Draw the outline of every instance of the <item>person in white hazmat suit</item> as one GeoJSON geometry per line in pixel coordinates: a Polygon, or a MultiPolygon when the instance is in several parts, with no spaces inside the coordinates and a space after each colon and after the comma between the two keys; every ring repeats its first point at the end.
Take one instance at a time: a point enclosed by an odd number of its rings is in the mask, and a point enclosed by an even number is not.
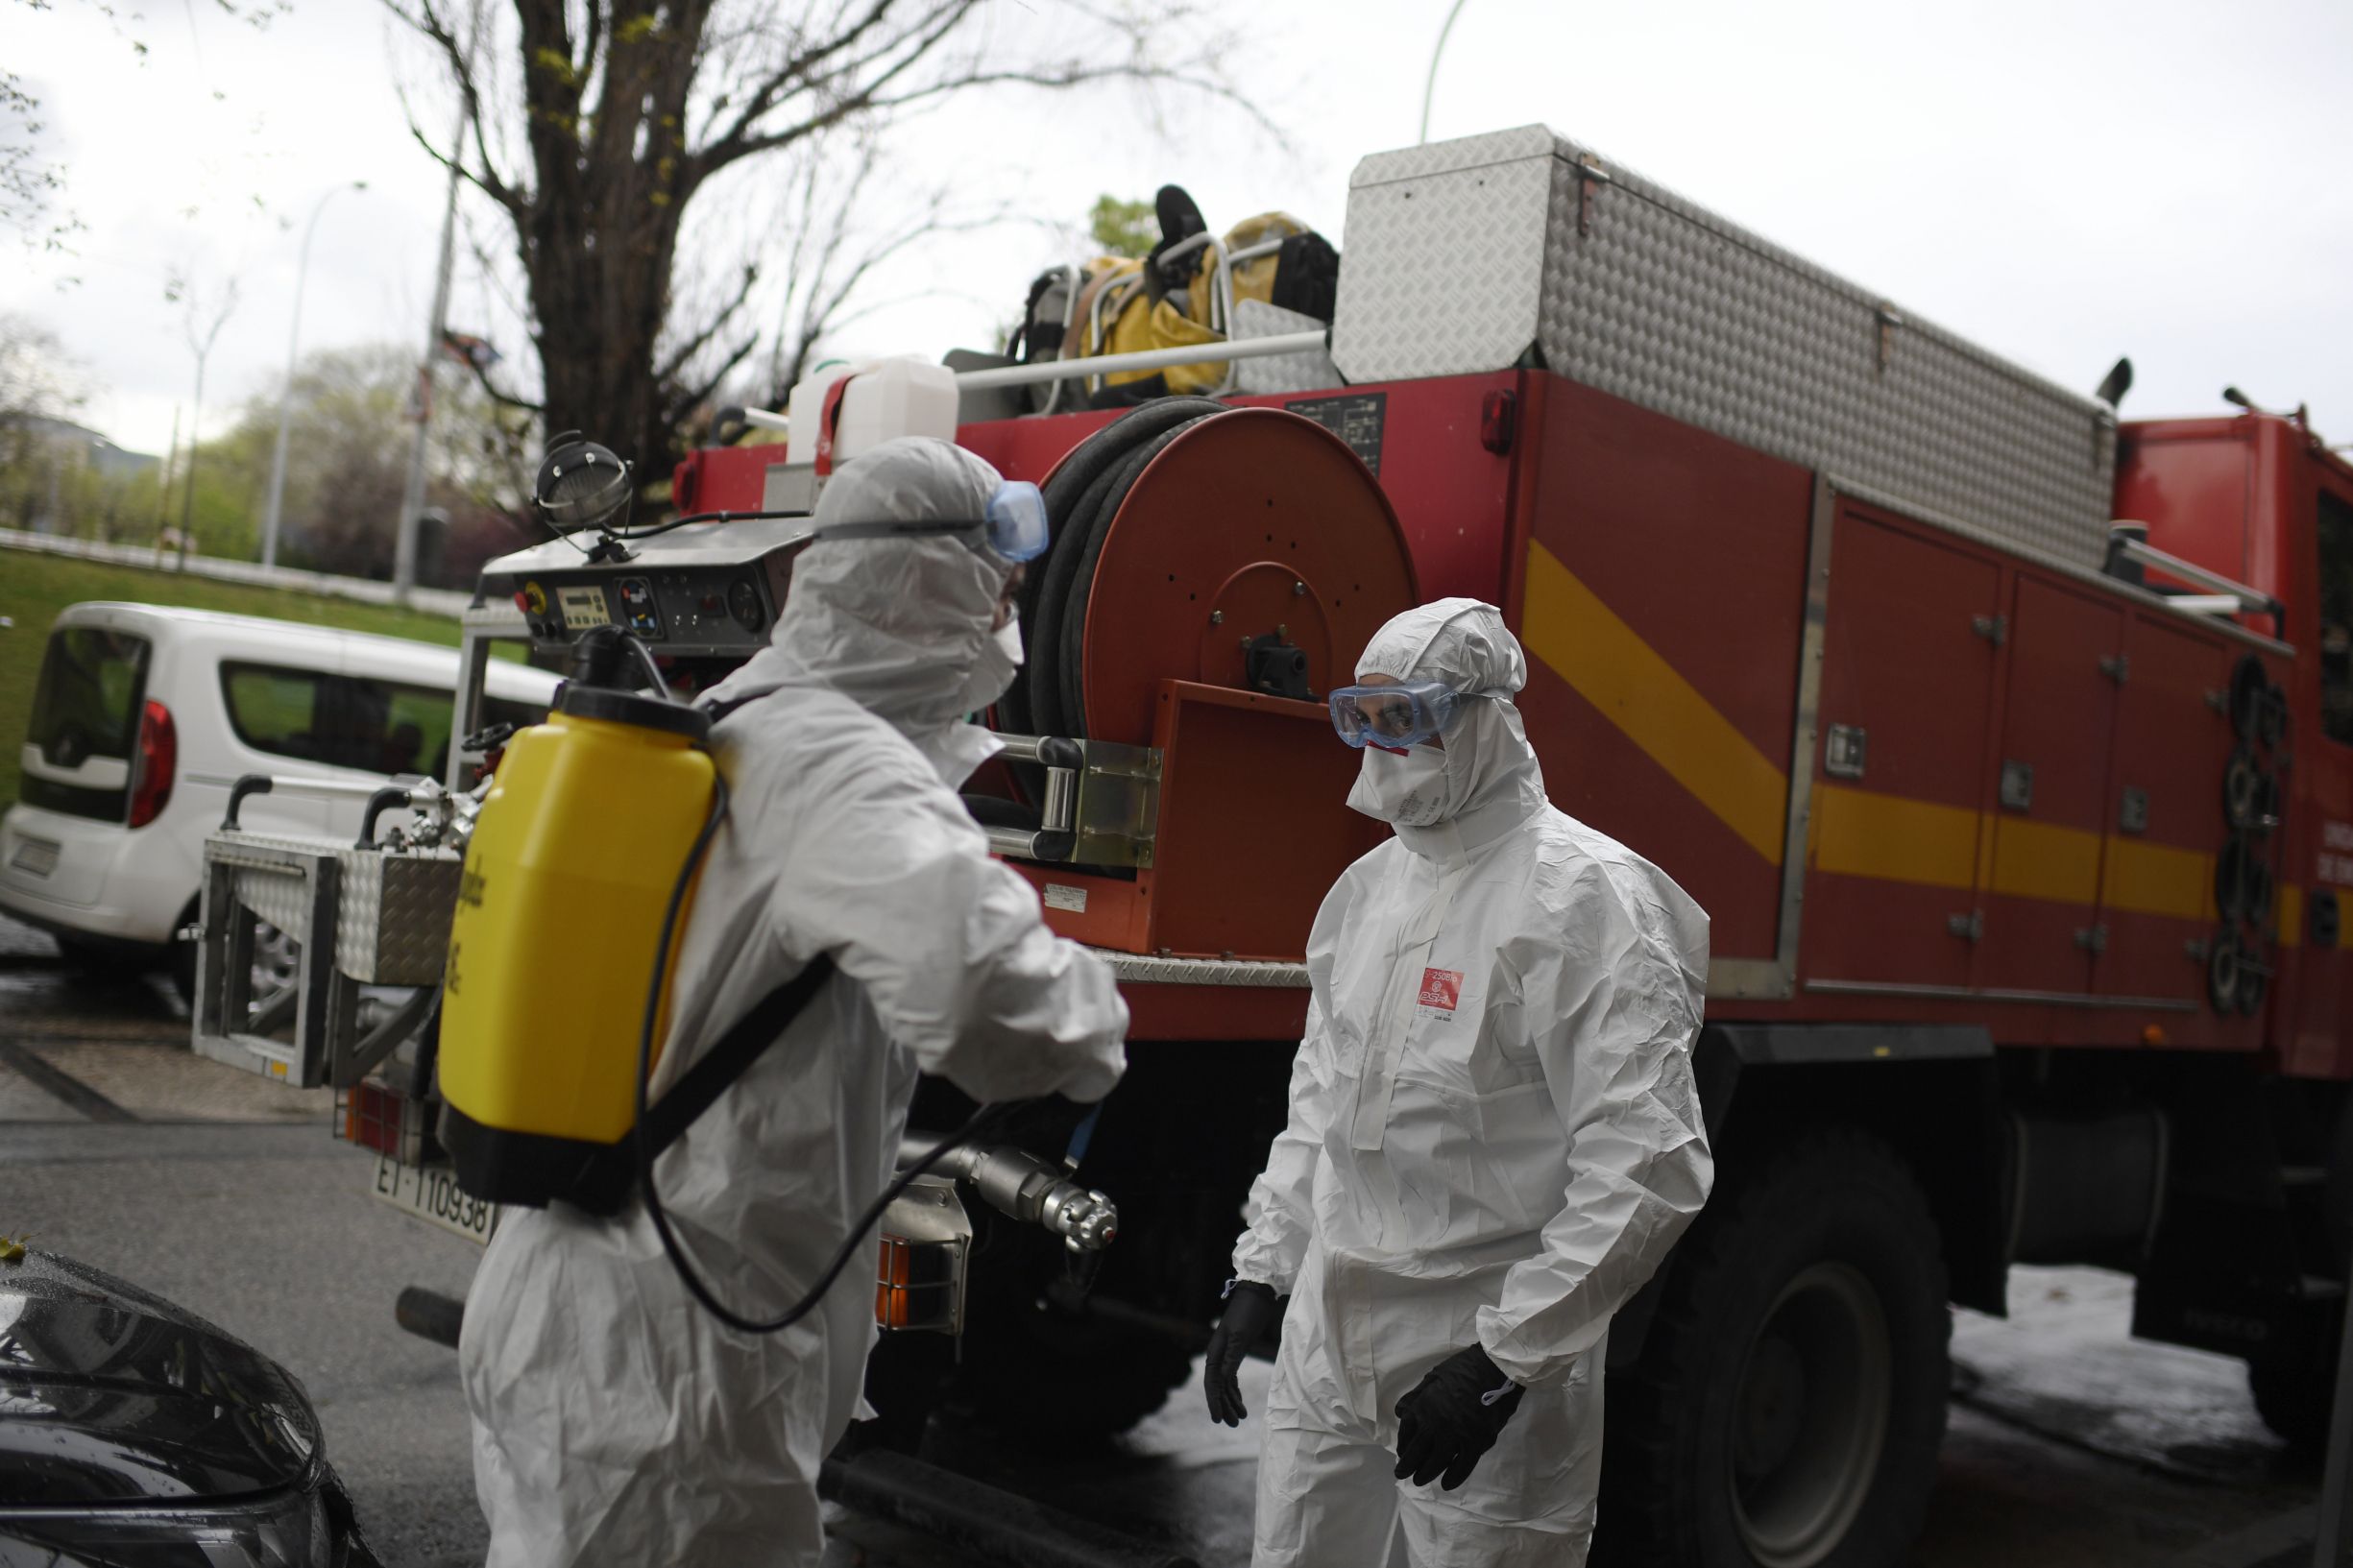
{"type": "MultiPolygon", "coordinates": [[[[785,1033],[658,1161],[654,1178],[671,1224],[701,1273],[737,1313],[771,1315],[802,1297],[890,1176],[918,1071],[934,1072],[984,1102],[1051,1095],[1098,1100],[1123,1073],[1127,1010],[1104,963],[1045,929],[1031,887],[995,859],[954,791],[997,744],[964,716],[998,698],[1013,677],[1019,641],[1007,636],[1014,569],[968,532],[892,534],[873,524],[980,521],[1001,480],[986,462],[945,442],[906,437],[847,462],[825,488],[770,645],[703,699],[739,706],[715,726],[711,744],[731,790],[731,809],[706,858],[670,988],[673,1013],[651,1091],[656,1097],[741,1015],[822,952],[839,968],[785,1033]]],[[[815,1565],[824,1548],[815,1487],[820,1462],[856,1415],[874,1327],[873,1264],[848,1268],[816,1310],[781,1334],[759,1338],[729,1330],[689,1296],[636,1196],[609,1220],[560,1205],[506,1213],[472,1286],[460,1345],[479,1498],[493,1531],[488,1568],[815,1565]]]]}
{"type": "Polygon", "coordinates": [[[1281,1319],[1258,1479],[1255,1568],[1379,1568],[1397,1533],[1415,1568],[1581,1564],[1596,1519],[1604,1346],[1612,1315],[1645,1281],[1708,1196],[1713,1172],[1688,1063],[1708,969],[1708,917],[1670,879],[1628,850],[1551,807],[1513,696],[1526,681],[1525,656],[1492,606],[1450,598],[1399,615],[1371,639],[1356,668],[1360,686],[1332,694],[1335,726],[1365,753],[1350,807],[1394,824],[1394,837],[1349,867],[1322,905],[1308,943],[1311,1008],[1292,1076],[1289,1121],[1252,1190],[1205,1376],[1212,1417],[1235,1425],[1245,1414],[1235,1371],[1251,1340],[1281,1319]]]}

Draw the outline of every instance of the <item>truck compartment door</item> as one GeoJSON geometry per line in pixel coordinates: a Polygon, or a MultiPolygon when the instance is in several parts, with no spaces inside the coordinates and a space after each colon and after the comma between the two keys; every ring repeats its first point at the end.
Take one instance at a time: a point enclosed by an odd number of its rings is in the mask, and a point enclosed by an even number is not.
{"type": "Polygon", "coordinates": [[[1989,557],[1848,504],[1835,520],[1827,622],[1815,804],[1809,834],[1803,968],[1807,979],[1965,987],[1977,930],[1978,799],[2001,638],[1999,568],[1989,557]]]}
{"type": "Polygon", "coordinates": [[[2214,869],[2225,836],[2220,784],[2232,746],[2230,721],[2208,696],[2227,689],[2235,650],[2145,613],[2134,616],[2128,635],[2126,678],[2122,686],[2106,816],[2098,923],[2106,930],[2106,947],[2095,962],[2096,989],[2101,996],[2186,1001],[2208,1013],[2203,945],[2215,933],[2214,869]]]}
{"type": "Polygon", "coordinates": [[[2096,955],[2109,938],[2098,920],[2103,835],[2114,815],[2109,800],[2110,745],[2124,680],[2123,610],[2076,591],[2021,573],[2017,579],[1998,767],[1988,802],[1990,866],[1981,869],[1987,895],[1975,984],[1983,989],[2065,994],[2089,992],[2096,955]]]}

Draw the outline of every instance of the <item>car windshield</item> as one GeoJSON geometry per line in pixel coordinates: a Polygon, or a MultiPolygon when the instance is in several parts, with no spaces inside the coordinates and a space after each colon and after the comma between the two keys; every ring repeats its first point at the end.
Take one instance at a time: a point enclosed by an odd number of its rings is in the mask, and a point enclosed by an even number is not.
{"type": "Polygon", "coordinates": [[[129,760],[137,738],[137,716],[149,648],[144,638],[96,627],[66,627],[52,634],[38,680],[27,738],[54,767],[72,768],[92,757],[129,760]]]}

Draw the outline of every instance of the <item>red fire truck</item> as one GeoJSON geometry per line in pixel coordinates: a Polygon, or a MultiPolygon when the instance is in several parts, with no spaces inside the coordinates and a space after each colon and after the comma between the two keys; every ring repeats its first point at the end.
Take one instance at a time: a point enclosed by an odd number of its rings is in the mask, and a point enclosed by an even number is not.
{"type": "MultiPolygon", "coordinates": [[[[1249,369],[1241,352],[1222,399],[1050,415],[983,393],[1071,369],[1017,365],[968,376],[961,442],[1013,476],[1046,483],[1058,535],[1023,605],[1031,669],[994,719],[1010,757],[971,801],[999,851],[1036,883],[1049,922],[1112,960],[1134,1013],[1129,1073],[1087,1136],[1078,1176],[1120,1203],[1122,1240],[1077,1290],[1054,1237],[1007,1229],[977,1262],[962,1357],[914,1335],[885,1339],[869,1386],[886,1415],[958,1397],[1055,1435],[1117,1431],[1166,1398],[1212,1318],[1246,1189],[1277,1127],[1305,1001],[1302,944],[1322,891],[1383,830],[1342,807],[1355,764],[1318,704],[1383,618],[1411,602],[1459,593],[1500,604],[1531,657],[1523,711],[1555,804],[1659,862],[1711,914],[1713,964],[1695,1064],[1719,1175],[1710,1206],[1612,1333],[1602,1556],[1714,1567],[1893,1563],[1918,1530],[1945,1422],[1949,1302],[2001,1315],[2012,1263],[2092,1263],[2137,1277],[2136,1334],[2244,1358],[2263,1416],[2286,1437],[2321,1435],[2353,1226],[2345,895],[2353,873],[2353,472],[2297,419],[2267,415],[2119,423],[2124,375],[2083,398],[2004,363],[1539,127],[1367,158],[1352,180],[1335,320],[1249,369]]],[[[764,642],[799,537],[790,520],[697,525],[600,564],[552,544],[489,567],[481,601],[549,649],[606,617],[638,628],[685,678],[764,642]]],[[[789,446],[707,448],[676,475],[680,510],[788,513],[813,481],[789,446]]],[[[943,1125],[959,1108],[931,1085],[916,1122],[943,1125]]]]}

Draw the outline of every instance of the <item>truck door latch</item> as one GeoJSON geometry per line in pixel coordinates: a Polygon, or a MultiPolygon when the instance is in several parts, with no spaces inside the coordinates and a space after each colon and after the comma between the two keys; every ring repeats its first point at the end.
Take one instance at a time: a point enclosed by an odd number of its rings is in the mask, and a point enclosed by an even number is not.
{"type": "Polygon", "coordinates": [[[1972,616],[1972,627],[1975,634],[1984,639],[1997,647],[2002,645],[2006,639],[2006,617],[1999,615],[1977,615],[1972,616]]]}
{"type": "Polygon", "coordinates": [[[1973,910],[1965,914],[1953,914],[1948,917],[1948,929],[1952,935],[1973,943],[1981,941],[1983,933],[1983,923],[1981,910],[1973,910]]]}

